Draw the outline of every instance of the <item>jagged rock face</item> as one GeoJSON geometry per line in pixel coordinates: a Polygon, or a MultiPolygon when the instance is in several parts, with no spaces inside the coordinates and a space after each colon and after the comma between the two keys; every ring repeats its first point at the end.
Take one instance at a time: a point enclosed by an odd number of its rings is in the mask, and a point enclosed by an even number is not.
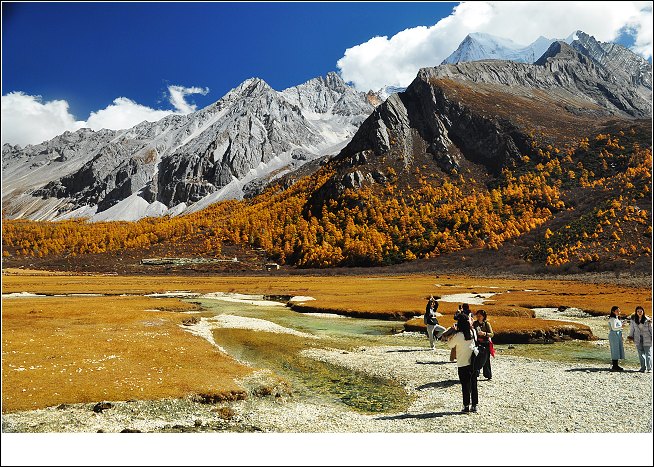
{"type": "MultiPolygon", "coordinates": [[[[62,135],[40,145],[20,148],[8,145],[3,146],[3,206],[8,217],[26,217],[51,220],[82,209],[85,215],[103,212],[134,194],[151,203],[158,202],[170,209],[182,203],[190,205],[228,185],[233,186],[224,196],[235,197],[243,196],[242,186],[257,179],[268,179],[272,173],[293,168],[330,152],[335,153],[342,148],[373,108],[364,95],[347,86],[337,74],[331,72],[327,77],[314,79],[299,86],[278,93],[260,79],[248,79],[215,103],[193,114],[169,116],[157,122],[144,122],[128,130],[95,132],[85,129],[62,135]],[[38,177],[32,174],[38,168],[38,177]]],[[[112,218],[110,214],[101,218],[112,218]]]]}
{"type": "Polygon", "coordinates": [[[156,123],[143,122],[129,130],[111,133],[117,135],[97,147],[97,151],[80,169],[51,182],[39,189],[33,191],[32,195],[44,198],[70,198],[69,208],[75,209],[85,205],[97,205],[98,212],[103,211],[145,186],[152,178],[158,162],[158,148],[165,151],[166,145],[161,136],[184,124],[187,119],[183,116],[169,116],[156,123]]]}
{"type": "Polygon", "coordinates": [[[299,107],[292,105],[261,80],[249,80],[216,105],[220,108],[221,118],[187,143],[176,149],[174,153],[162,159],[157,178],[159,189],[157,199],[170,207],[183,202],[192,203],[235,180],[243,178],[250,170],[280,154],[290,152],[295,146],[318,146],[322,141],[320,136],[303,116],[299,107]]]}
{"type": "Polygon", "coordinates": [[[531,133],[537,130],[557,144],[587,135],[591,128],[615,118],[651,118],[651,104],[626,82],[611,82],[605,69],[589,57],[578,52],[564,42],[555,42],[535,65],[496,60],[461,63],[422,69],[405,92],[393,95],[373,112],[350,142],[334,160],[335,175],[320,188],[309,201],[307,211],[318,212],[325,200],[338,196],[347,188],[355,188],[379,178],[372,173],[379,167],[399,161],[405,177],[411,178],[411,168],[432,161],[446,174],[462,167],[480,166],[491,176],[531,151],[531,133]]]}
{"type": "Polygon", "coordinates": [[[482,61],[461,63],[420,70],[423,74],[427,73],[433,78],[449,78],[460,81],[537,89],[545,90],[549,92],[561,92],[581,102],[586,101],[596,104],[598,115],[612,114],[623,117],[648,118],[651,114],[651,90],[647,91],[643,88],[636,88],[624,82],[613,82],[609,72],[589,58],[577,52],[565,42],[558,41],[553,43],[543,56],[534,65],[502,61],[482,61]]]}
{"type": "MultiPolygon", "coordinates": [[[[545,64],[546,58],[554,56],[550,48],[554,44],[566,43],[578,53],[596,65],[595,74],[602,74],[600,79],[609,84],[606,94],[606,99],[614,104],[618,109],[635,116],[647,116],[647,108],[644,115],[633,109],[643,109],[643,102],[633,103],[634,99],[650,102],[652,89],[651,64],[638,55],[618,44],[601,42],[581,31],[576,31],[564,41],[552,40],[541,36],[529,46],[523,48],[509,40],[482,33],[473,33],[468,35],[453,54],[452,54],[441,63],[446,64],[494,59],[508,60],[516,62],[545,64]],[[622,93],[631,95],[625,98],[614,88],[625,86],[629,89],[622,93]]],[[[570,68],[570,63],[562,61],[561,45],[557,45],[554,50],[558,55],[558,64],[552,63],[552,67],[562,66],[570,68]]],[[[567,84],[572,84],[581,74],[567,71],[558,77],[569,80],[567,84]]],[[[582,74],[580,86],[588,87],[582,74]]],[[[589,87],[597,87],[594,82],[589,87]]],[[[573,54],[568,50],[564,54],[573,54]]]]}
{"type": "Polygon", "coordinates": [[[329,72],[326,77],[315,78],[303,84],[285,90],[281,92],[285,100],[298,106],[306,111],[323,114],[330,113],[341,115],[369,114],[372,110],[372,106],[367,101],[363,95],[349,86],[335,72],[329,72]]]}
{"type": "Polygon", "coordinates": [[[618,44],[598,42],[594,37],[580,31],[575,32],[576,39],[569,44],[576,50],[590,58],[609,72],[609,76],[616,82],[622,82],[626,80],[635,86],[642,86],[652,91],[652,73],[651,64],[641,57],[628,49],[618,44]]]}
{"type": "MultiPolygon", "coordinates": [[[[652,113],[651,65],[649,75],[649,88],[639,84],[634,86],[633,81],[647,79],[645,75],[631,74],[634,70],[616,73],[613,65],[609,68],[586,54],[577,53],[574,44],[578,41],[574,41],[572,46],[560,41],[552,44],[548,50],[535,64],[551,72],[553,77],[568,91],[580,97],[587,96],[613,114],[621,116],[625,115],[638,118],[650,118],[652,113]]],[[[633,57],[637,56],[623,48],[633,57]]]]}
{"type": "Polygon", "coordinates": [[[430,74],[424,74],[410,85],[404,93],[394,94],[367,119],[349,145],[344,149],[339,158],[347,157],[358,165],[362,155],[370,150],[379,156],[393,150],[403,158],[404,168],[410,168],[417,147],[415,140],[416,136],[424,143],[425,151],[436,161],[443,171],[450,173],[459,167],[463,152],[469,160],[486,165],[489,170],[497,173],[508,159],[520,156],[518,146],[523,150],[527,149],[526,138],[518,136],[514,142],[513,136],[519,134],[511,123],[502,119],[487,119],[454,100],[450,100],[441,89],[430,84],[430,74]]]}

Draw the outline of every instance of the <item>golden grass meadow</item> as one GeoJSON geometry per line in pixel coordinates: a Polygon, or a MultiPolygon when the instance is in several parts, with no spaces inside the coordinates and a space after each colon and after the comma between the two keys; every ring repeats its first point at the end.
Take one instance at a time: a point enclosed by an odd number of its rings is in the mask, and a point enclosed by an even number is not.
{"type": "MultiPolygon", "coordinates": [[[[492,279],[447,275],[349,276],[165,277],[55,274],[28,270],[5,270],[3,276],[3,294],[22,293],[54,295],[45,297],[31,296],[16,298],[2,297],[3,333],[2,413],[80,402],[198,396],[228,400],[245,397],[244,390],[237,381],[254,370],[221,352],[205,340],[185,331],[182,321],[190,316],[184,311],[200,311],[198,305],[171,298],[148,297],[143,295],[176,291],[205,293],[216,292],[313,297],[308,310],[345,314],[350,316],[410,320],[406,327],[420,329],[423,319],[414,317],[423,313],[426,297],[462,293],[497,293],[490,304],[472,307],[486,310],[497,334],[542,331],[563,323],[533,318],[530,308],[563,306],[580,308],[591,313],[607,315],[611,305],[618,304],[627,315],[638,305],[651,308],[651,291],[647,289],[563,281],[492,279]],[[95,296],[69,294],[103,294],[95,296]]],[[[457,303],[441,302],[442,324],[450,326],[457,303]]]]}

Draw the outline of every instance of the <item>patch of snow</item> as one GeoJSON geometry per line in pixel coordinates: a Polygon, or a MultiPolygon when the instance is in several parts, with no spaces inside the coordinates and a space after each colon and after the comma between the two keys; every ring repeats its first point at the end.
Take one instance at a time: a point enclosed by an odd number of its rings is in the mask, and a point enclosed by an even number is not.
{"type": "Polygon", "coordinates": [[[22,298],[41,297],[45,297],[46,295],[41,294],[37,294],[26,292],[13,292],[15,293],[2,294],[2,298],[22,298]]]}
{"type": "Polygon", "coordinates": [[[268,332],[289,334],[312,339],[319,339],[319,337],[314,335],[294,330],[290,328],[284,327],[263,319],[245,317],[234,315],[222,314],[210,319],[217,323],[220,328],[243,329],[268,332]]]}
{"type": "Polygon", "coordinates": [[[160,293],[146,294],[145,296],[149,297],[162,298],[194,298],[200,296],[200,293],[197,293],[185,291],[168,291],[164,293],[160,293]]]}
{"type": "Polygon", "coordinates": [[[289,302],[299,302],[315,300],[315,298],[308,296],[294,296],[289,299],[289,302]]]}
{"type": "Polygon", "coordinates": [[[440,298],[439,301],[446,302],[463,303],[467,303],[471,305],[481,305],[488,301],[486,300],[497,293],[481,293],[477,294],[469,293],[459,293],[455,294],[445,295],[440,298]]]}
{"type": "Polygon", "coordinates": [[[166,215],[168,215],[172,217],[179,215],[186,210],[187,206],[186,203],[182,202],[170,208],[166,213],[166,215]]]}
{"type": "Polygon", "coordinates": [[[181,328],[190,333],[206,340],[213,346],[222,352],[227,353],[225,349],[217,344],[214,339],[212,331],[216,326],[211,323],[205,318],[201,318],[199,322],[193,325],[189,326],[183,325],[179,325],[181,328]]]}
{"type": "Polygon", "coordinates": [[[321,313],[317,312],[315,313],[303,313],[303,315],[313,316],[317,317],[326,318],[330,318],[345,319],[350,318],[346,316],[333,313],[321,313]]]}
{"type": "Polygon", "coordinates": [[[285,307],[287,304],[276,301],[264,300],[263,295],[248,295],[235,293],[213,292],[214,293],[203,294],[198,298],[226,301],[226,302],[243,303],[258,306],[280,306],[285,307]]]}
{"type": "Polygon", "coordinates": [[[106,210],[95,214],[91,219],[92,222],[108,221],[112,220],[135,221],[146,216],[146,213],[149,207],[149,203],[135,193],[117,203],[113,206],[106,210]]]}
{"type": "Polygon", "coordinates": [[[72,211],[65,213],[54,218],[55,221],[72,219],[77,218],[92,218],[97,212],[98,205],[91,205],[93,206],[85,205],[87,206],[82,206],[72,211]]]}

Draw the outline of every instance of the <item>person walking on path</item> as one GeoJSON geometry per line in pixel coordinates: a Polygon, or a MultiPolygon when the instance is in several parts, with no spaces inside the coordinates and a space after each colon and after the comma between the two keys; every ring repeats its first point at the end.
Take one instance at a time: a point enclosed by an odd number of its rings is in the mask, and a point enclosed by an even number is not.
{"type": "Polygon", "coordinates": [[[427,303],[424,318],[424,322],[427,328],[427,332],[431,350],[435,349],[435,341],[440,338],[447,328],[439,325],[439,323],[436,314],[439,305],[437,300],[431,295],[427,303]],[[437,336],[433,336],[435,332],[437,336]]]}
{"type": "Polygon", "coordinates": [[[456,348],[457,371],[462,388],[463,402],[462,413],[477,412],[478,399],[477,380],[476,374],[472,365],[472,355],[475,345],[471,325],[468,317],[464,315],[460,315],[457,321],[457,331],[449,340],[447,345],[451,348],[456,348]]]}
{"type": "Polygon", "coordinates": [[[608,338],[610,346],[612,363],[611,371],[616,371],[621,372],[625,369],[619,366],[618,361],[625,358],[624,348],[622,334],[623,323],[620,319],[620,308],[617,306],[612,306],[609,318],[609,329],[608,338]]]}
{"type": "MultiPolygon", "coordinates": [[[[476,319],[473,323],[473,327],[477,333],[477,344],[488,348],[489,352],[488,353],[489,357],[483,367],[483,376],[488,380],[492,380],[492,375],[490,359],[491,354],[490,349],[491,339],[494,335],[491,324],[487,320],[487,313],[481,309],[476,312],[476,319]]],[[[480,371],[476,369],[476,376],[479,376],[480,371]]]]}
{"type": "Polygon", "coordinates": [[[652,372],[652,357],[651,353],[652,343],[652,320],[644,314],[644,307],[637,306],[634,314],[631,318],[628,339],[633,341],[637,349],[640,365],[640,372],[652,372]]]}

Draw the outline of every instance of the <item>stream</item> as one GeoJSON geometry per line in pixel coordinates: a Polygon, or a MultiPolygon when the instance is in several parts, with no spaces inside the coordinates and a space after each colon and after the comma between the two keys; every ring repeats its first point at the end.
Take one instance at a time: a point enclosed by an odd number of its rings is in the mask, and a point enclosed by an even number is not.
{"type": "MultiPolygon", "coordinates": [[[[413,332],[403,332],[403,322],[353,318],[323,313],[299,313],[277,303],[264,301],[254,296],[247,300],[210,299],[204,296],[186,300],[201,305],[212,317],[204,319],[211,323],[215,344],[232,356],[257,368],[268,368],[291,383],[294,392],[306,398],[320,398],[343,404],[362,413],[380,413],[405,410],[411,402],[404,388],[396,382],[377,378],[303,356],[302,350],[313,348],[330,348],[345,351],[364,346],[383,346],[428,347],[427,335],[413,332]]],[[[601,367],[610,364],[610,352],[607,339],[607,319],[589,316],[580,310],[571,309],[565,314],[552,309],[535,309],[538,317],[578,322],[589,325],[600,340],[594,341],[573,340],[548,344],[514,344],[495,345],[499,358],[504,355],[578,363],[601,367]]],[[[628,326],[625,333],[625,349],[627,361],[637,363],[637,353],[626,337],[628,326]]]]}

